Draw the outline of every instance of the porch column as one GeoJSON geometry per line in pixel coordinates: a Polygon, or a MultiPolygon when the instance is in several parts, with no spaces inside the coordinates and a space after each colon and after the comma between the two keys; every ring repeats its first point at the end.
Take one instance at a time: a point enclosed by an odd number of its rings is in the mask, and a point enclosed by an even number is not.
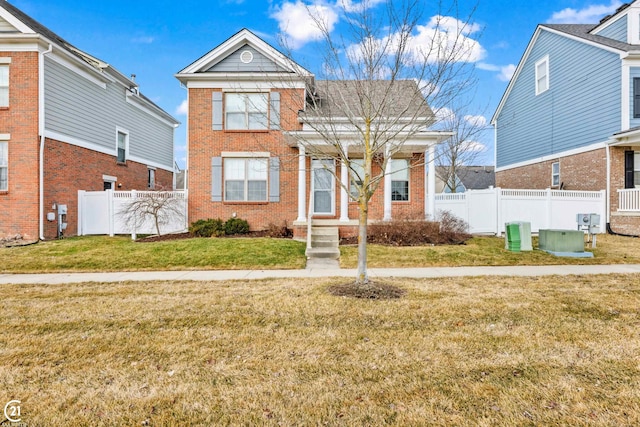
{"type": "MultiPolygon", "coordinates": [[[[340,201],[341,205],[340,212],[340,222],[348,222],[349,220],[348,213],[349,195],[346,189],[349,188],[349,172],[348,167],[344,161],[341,162],[341,184],[340,201]]],[[[348,153],[348,148],[349,147],[345,146],[345,154],[348,153]]]]}
{"type": "Polygon", "coordinates": [[[426,220],[434,220],[436,212],[435,211],[435,197],[436,187],[435,164],[435,146],[431,145],[425,154],[425,159],[428,155],[428,161],[427,165],[428,169],[427,182],[427,198],[425,199],[426,207],[425,205],[426,220]]]}
{"type": "Polygon", "coordinates": [[[385,151],[386,163],[385,173],[384,180],[384,200],[383,221],[390,221],[392,218],[392,205],[391,201],[392,197],[391,185],[392,187],[391,166],[390,150],[388,144],[385,151]]]}
{"type": "Polygon", "coordinates": [[[302,222],[306,221],[306,163],[305,148],[303,145],[299,145],[299,160],[298,183],[298,216],[297,220],[302,222]]]}

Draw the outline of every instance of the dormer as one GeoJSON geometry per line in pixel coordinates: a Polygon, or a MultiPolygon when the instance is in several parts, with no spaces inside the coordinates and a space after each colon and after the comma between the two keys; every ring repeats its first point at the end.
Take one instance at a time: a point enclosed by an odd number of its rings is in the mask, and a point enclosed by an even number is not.
{"type": "Polygon", "coordinates": [[[590,33],[608,38],[625,43],[636,45],[640,45],[640,0],[625,4],[618,8],[614,14],[604,17],[600,22],[590,33]]]}

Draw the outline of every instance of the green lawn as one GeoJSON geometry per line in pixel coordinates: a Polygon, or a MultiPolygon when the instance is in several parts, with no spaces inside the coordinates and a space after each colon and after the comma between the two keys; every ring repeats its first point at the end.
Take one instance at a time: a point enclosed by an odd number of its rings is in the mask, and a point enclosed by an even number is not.
{"type": "MultiPolygon", "coordinates": [[[[305,243],[286,239],[262,238],[199,238],[147,243],[133,242],[127,237],[79,237],[43,242],[29,246],[9,248],[0,248],[0,273],[50,272],[175,270],[258,269],[299,269],[305,266],[305,243]]],[[[492,237],[474,237],[464,245],[409,247],[392,247],[377,245],[369,245],[368,267],[390,268],[444,266],[529,265],[572,264],[599,264],[640,263],[640,239],[603,235],[598,237],[598,246],[594,251],[595,259],[560,258],[540,251],[514,253],[504,250],[504,239],[492,237]]],[[[341,249],[341,268],[356,268],[357,247],[344,245],[341,249]]]]}

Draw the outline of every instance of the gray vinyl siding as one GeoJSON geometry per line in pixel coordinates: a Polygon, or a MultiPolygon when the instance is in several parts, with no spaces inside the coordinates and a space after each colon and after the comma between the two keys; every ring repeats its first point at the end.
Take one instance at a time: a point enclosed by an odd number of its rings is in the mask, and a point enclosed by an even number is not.
{"type": "Polygon", "coordinates": [[[640,78],[640,67],[630,67],[630,79],[629,83],[630,103],[630,107],[629,111],[630,115],[630,128],[632,128],[640,126],[640,118],[634,118],[634,93],[633,82],[634,78],[640,78]]]}
{"type": "Polygon", "coordinates": [[[572,40],[543,30],[531,50],[497,118],[496,145],[497,168],[605,141],[614,133],[620,130],[621,116],[621,65],[619,55],[590,45],[572,40]],[[549,90],[535,96],[535,63],[547,54],[549,58],[549,90]]]}
{"type": "Polygon", "coordinates": [[[625,15],[604,29],[598,32],[594,33],[595,34],[622,42],[627,43],[627,16],[625,15]]]}
{"type": "Polygon", "coordinates": [[[106,90],[45,56],[45,126],[47,130],[63,134],[82,141],[91,143],[112,151],[116,156],[116,126],[129,132],[129,147],[128,156],[134,156],[149,162],[173,169],[173,127],[131,104],[126,102],[125,88],[120,83],[107,83],[106,90]]]}
{"type": "Polygon", "coordinates": [[[285,70],[263,55],[249,45],[245,45],[239,49],[214,66],[207,70],[207,72],[281,72],[285,70]],[[253,55],[253,59],[250,63],[246,64],[241,61],[240,56],[246,50],[250,51],[253,55]]]}

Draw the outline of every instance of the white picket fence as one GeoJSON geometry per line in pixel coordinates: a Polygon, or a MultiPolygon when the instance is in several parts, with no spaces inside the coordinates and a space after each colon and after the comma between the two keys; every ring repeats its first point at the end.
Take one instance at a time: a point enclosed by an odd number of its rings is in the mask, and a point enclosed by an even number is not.
{"type": "MultiPolygon", "coordinates": [[[[106,235],[113,236],[117,234],[131,234],[134,239],[136,234],[157,234],[152,216],[148,216],[135,224],[126,222],[123,213],[124,208],[134,199],[158,195],[158,192],[136,191],[82,191],[78,192],[78,235],[106,235]]],[[[174,192],[164,192],[164,196],[177,199],[183,214],[172,217],[168,223],[161,226],[160,231],[164,234],[186,231],[188,227],[186,210],[187,206],[187,191],[176,191],[174,192]]]]}
{"type": "Polygon", "coordinates": [[[485,190],[473,190],[462,193],[436,195],[435,212],[448,211],[466,222],[469,226],[469,232],[473,234],[494,234],[501,235],[505,230],[505,223],[520,221],[531,223],[531,232],[537,232],[541,229],[577,229],[576,214],[581,213],[592,213],[599,214],[601,220],[599,231],[603,234],[606,230],[606,194],[604,190],[600,191],[529,190],[492,188],[485,190]]]}

